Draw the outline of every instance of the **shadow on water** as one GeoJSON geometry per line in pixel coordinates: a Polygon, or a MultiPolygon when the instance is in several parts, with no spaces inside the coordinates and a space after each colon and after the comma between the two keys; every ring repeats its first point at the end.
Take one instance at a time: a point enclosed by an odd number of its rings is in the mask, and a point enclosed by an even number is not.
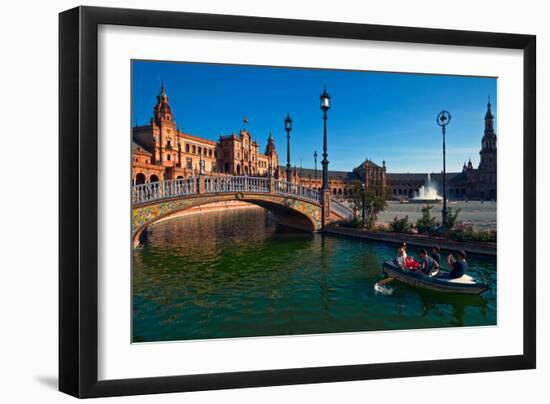
{"type": "Polygon", "coordinates": [[[454,318],[454,323],[451,325],[461,326],[465,326],[465,313],[468,308],[474,308],[478,309],[480,314],[483,318],[487,318],[488,312],[487,303],[483,297],[478,295],[469,295],[447,294],[419,290],[418,293],[423,309],[423,316],[427,316],[432,311],[440,313],[443,308],[451,309],[451,313],[454,318]]]}

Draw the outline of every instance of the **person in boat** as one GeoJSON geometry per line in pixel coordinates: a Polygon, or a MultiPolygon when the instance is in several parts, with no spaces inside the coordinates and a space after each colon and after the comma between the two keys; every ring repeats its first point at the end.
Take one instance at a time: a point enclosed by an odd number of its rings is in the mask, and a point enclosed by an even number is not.
{"type": "Polygon", "coordinates": [[[451,269],[449,273],[445,275],[441,275],[440,278],[453,279],[459,278],[463,276],[468,270],[468,264],[466,260],[466,253],[462,250],[456,253],[457,258],[455,258],[453,254],[450,254],[447,259],[448,264],[451,269]]]}
{"type": "Polygon", "coordinates": [[[441,260],[440,247],[436,245],[432,247],[431,257],[438,265],[438,267],[441,263],[441,260]]]}
{"type": "Polygon", "coordinates": [[[400,266],[401,268],[405,268],[405,264],[407,257],[406,251],[404,247],[402,246],[400,246],[397,250],[397,255],[395,260],[396,264],[400,266]]]}
{"type": "Polygon", "coordinates": [[[406,259],[408,255],[407,254],[407,245],[405,241],[403,241],[400,246],[399,249],[403,250],[404,254],[404,256],[406,259]]]}
{"type": "Polygon", "coordinates": [[[412,257],[407,255],[406,250],[406,243],[404,243],[398,248],[397,255],[395,260],[396,264],[400,266],[400,268],[410,270],[416,270],[420,268],[421,264],[412,257]]]}
{"type": "Polygon", "coordinates": [[[432,276],[439,271],[439,264],[433,257],[428,255],[427,249],[422,249],[419,254],[420,258],[420,266],[419,270],[423,273],[428,276],[432,276]]]}

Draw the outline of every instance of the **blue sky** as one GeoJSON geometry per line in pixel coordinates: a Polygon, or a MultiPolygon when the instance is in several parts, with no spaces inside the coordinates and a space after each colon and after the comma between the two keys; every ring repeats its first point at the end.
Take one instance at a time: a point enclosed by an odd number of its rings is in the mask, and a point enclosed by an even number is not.
{"type": "Polygon", "coordinates": [[[490,95],[494,113],[497,117],[496,89],[497,79],[491,78],[289,68],[166,62],[133,61],[133,124],[144,124],[149,122],[163,78],[178,127],[184,132],[216,141],[220,134],[237,132],[244,127],[243,118],[249,118],[248,129],[258,141],[263,152],[270,129],[272,131],[281,161],[286,158],[286,138],[283,121],[288,111],[294,120],[291,135],[291,163],[297,166],[314,167],[313,152],[322,153],[322,113],[319,107],[319,97],[325,84],[331,97],[332,106],[328,113],[328,138],[329,170],[349,170],[368,158],[380,164],[385,159],[389,172],[437,172],[442,170],[441,148],[442,144],[441,131],[436,122],[436,116],[443,108],[451,113],[452,118],[447,130],[447,171],[458,171],[470,157],[477,167],[488,95],[490,95]]]}

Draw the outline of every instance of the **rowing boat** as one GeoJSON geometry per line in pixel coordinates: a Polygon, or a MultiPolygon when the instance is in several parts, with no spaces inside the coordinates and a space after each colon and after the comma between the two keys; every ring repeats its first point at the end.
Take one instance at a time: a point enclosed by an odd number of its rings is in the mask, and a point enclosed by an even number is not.
{"type": "Polygon", "coordinates": [[[466,274],[459,278],[450,279],[438,277],[441,275],[446,275],[447,272],[440,270],[438,276],[428,276],[419,271],[414,271],[402,268],[390,259],[382,264],[382,270],[386,275],[409,285],[421,288],[433,290],[441,292],[450,293],[469,294],[478,295],[487,290],[488,286],[486,283],[479,282],[472,277],[466,274]]]}

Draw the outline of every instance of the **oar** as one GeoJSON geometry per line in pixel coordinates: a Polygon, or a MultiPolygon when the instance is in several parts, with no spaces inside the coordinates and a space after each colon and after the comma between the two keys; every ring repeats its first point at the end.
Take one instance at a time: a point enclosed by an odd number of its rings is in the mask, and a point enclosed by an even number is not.
{"type": "Polygon", "coordinates": [[[396,278],[390,277],[388,277],[384,279],[378,282],[377,281],[378,286],[382,286],[394,280],[396,278]]]}

